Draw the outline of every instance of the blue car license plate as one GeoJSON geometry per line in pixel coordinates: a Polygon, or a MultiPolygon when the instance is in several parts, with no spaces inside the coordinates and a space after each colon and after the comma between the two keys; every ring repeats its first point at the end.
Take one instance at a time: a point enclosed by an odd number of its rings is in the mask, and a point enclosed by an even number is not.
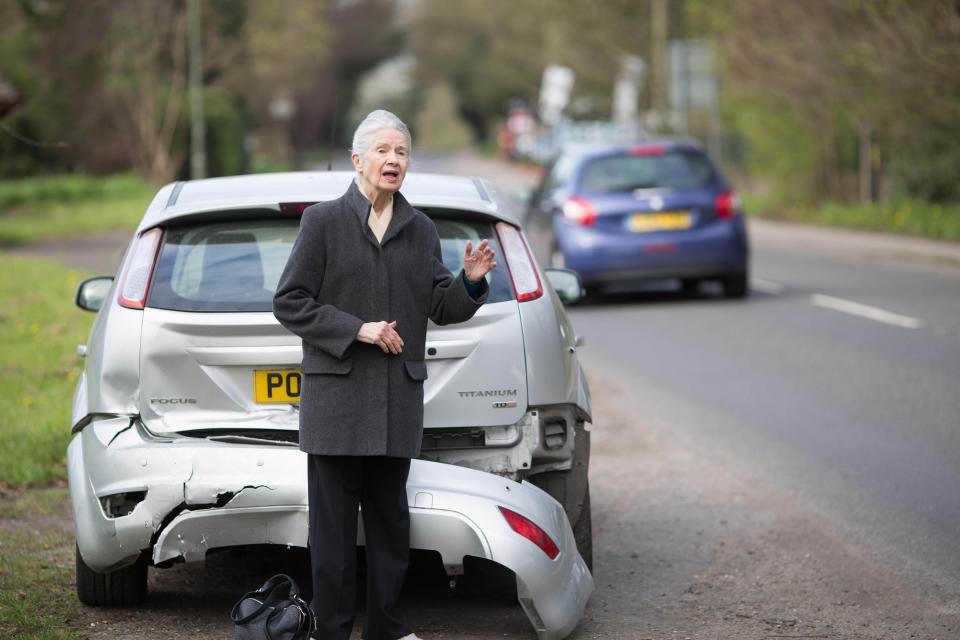
{"type": "Polygon", "coordinates": [[[669,212],[646,213],[635,213],[631,215],[628,221],[628,228],[634,232],[646,232],[666,230],[681,230],[690,228],[692,224],[692,217],[689,211],[667,211],[669,212]]]}

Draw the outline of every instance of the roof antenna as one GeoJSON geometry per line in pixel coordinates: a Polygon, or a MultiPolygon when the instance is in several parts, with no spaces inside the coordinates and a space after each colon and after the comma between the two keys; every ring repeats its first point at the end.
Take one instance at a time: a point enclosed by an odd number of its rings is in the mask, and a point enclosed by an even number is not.
{"type": "Polygon", "coordinates": [[[337,105],[337,95],[334,89],[333,96],[333,106],[331,118],[329,153],[327,171],[332,171],[332,163],[335,150],[335,137],[336,127],[337,105]]]}

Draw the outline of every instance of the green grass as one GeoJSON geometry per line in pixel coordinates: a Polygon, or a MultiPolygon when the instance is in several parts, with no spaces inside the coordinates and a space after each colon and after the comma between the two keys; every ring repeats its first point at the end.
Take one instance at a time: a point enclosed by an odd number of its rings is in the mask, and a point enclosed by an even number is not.
{"type": "Polygon", "coordinates": [[[17,180],[0,180],[0,245],[10,246],[22,244],[53,236],[135,228],[155,192],[154,188],[135,176],[124,174],[106,177],[78,175],[51,176],[17,180]]]}
{"type": "Polygon", "coordinates": [[[82,361],[76,354],[76,345],[85,342],[94,315],[75,308],[73,302],[76,286],[87,274],[51,262],[0,254],[0,345],[0,426],[0,485],[41,485],[65,478],[65,450],[70,438],[70,408],[73,389],[82,369],[82,361]]]}
{"type": "Polygon", "coordinates": [[[80,633],[70,629],[70,622],[79,612],[80,606],[74,594],[73,537],[58,527],[50,527],[46,519],[63,513],[68,494],[64,487],[45,487],[11,492],[0,500],[0,616],[0,638],[67,639],[80,637],[80,633]]]}
{"type": "Polygon", "coordinates": [[[63,503],[68,497],[68,490],[63,486],[48,486],[35,488],[10,490],[0,498],[0,521],[21,520],[38,517],[56,516],[63,508],[63,503]]]}
{"type": "Polygon", "coordinates": [[[827,202],[816,205],[778,205],[747,196],[745,200],[745,208],[750,215],[767,218],[837,227],[866,230],[944,240],[960,241],[960,205],[942,205],[913,200],[871,204],[827,202]]]}
{"type": "Polygon", "coordinates": [[[70,438],[70,400],[82,363],[75,353],[76,344],[84,342],[93,316],[73,306],[74,289],[85,275],[52,262],[14,257],[0,253],[0,341],[4,345],[0,353],[0,440],[4,443],[0,450],[0,637],[13,639],[64,640],[82,637],[81,633],[71,629],[70,621],[78,615],[80,606],[74,592],[74,541],[71,535],[49,524],[49,519],[62,513],[67,491],[61,484],[65,474],[65,450],[70,438]],[[26,485],[49,485],[54,482],[61,485],[14,489],[26,485]]]}

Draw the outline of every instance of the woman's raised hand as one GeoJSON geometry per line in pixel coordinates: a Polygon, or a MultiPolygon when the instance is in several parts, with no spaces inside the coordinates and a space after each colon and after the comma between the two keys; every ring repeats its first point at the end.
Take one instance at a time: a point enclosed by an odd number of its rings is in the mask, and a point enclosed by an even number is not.
{"type": "Polygon", "coordinates": [[[496,266],[494,259],[495,255],[493,249],[489,247],[488,239],[483,239],[474,252],[472,249],[472,243],[468,240],[465,247],[465,251],[463,261],[463,265],[466,276],[470,282],[475,284],[480,282],[484,278],[486,274],[496,266]]]}
{"type": "Polygon", "coordinates": [[[359,330],[357,336],[358,341],[378,346],[382,349],[384,353],[390,353],[395,355],[401,353],[404,342],[395,329],[397,321],[389,322],[381,321],[375,322],[364,323],[359,330]]]}

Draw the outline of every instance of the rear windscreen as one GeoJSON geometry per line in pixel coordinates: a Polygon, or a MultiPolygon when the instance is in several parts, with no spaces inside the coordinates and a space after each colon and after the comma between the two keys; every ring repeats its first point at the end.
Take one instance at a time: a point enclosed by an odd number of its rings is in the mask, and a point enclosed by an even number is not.
{"type": "MultiPolygon", "coordinates": [[[[235,312],[242,311],[272,311],[272,299],[298,231],[298,220],[286,220],[205,224],[167,229],[150,289],[147,306],[181,311],[235,312]]],[[[465,242],[470,239],[475,247],[482,239],[489,239],[499,259],[501,253],[491,223],[440,218],[434,219],[440,238],[444,265],[456,275],[461,268],[465,242]]],[[[498,259],[498,266],[486,276],[491,288],[487,303],[513,299],[513,293],[503,261],[498,259]]],[[[358,288],[369,289],[368,283],[357,283],[358,288]]]]}
{"type": "Polygon", "coordinates": [[[719,180],[711,163],[704,154],[691,150],[675,150],[658,155],[622,155],[608,156],[589,160],[584,166],[580,176],[579,191],[594,193],[616,193],[629,192],[639,189],[664,188],[694,188],[712,186],[719,180]]]}

